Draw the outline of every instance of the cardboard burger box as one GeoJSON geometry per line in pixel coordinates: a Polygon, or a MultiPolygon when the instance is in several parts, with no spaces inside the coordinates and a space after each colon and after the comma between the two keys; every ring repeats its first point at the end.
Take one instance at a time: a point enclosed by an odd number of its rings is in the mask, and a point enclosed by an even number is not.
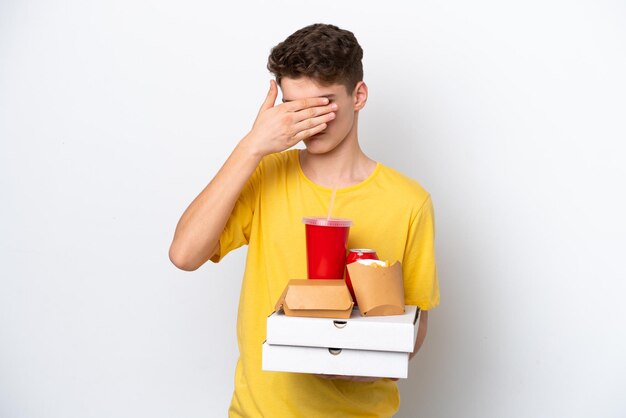
{"type": "Polygon", "coordinates": [[[287,316],[310,317],[339,318],[349,318],[354,304],[351,296],[344,280],[316,280],[294,279],[289,281],[283,292],[279,298],[275,306],[275,311],[283,311],[287,316]]]}
{"type": "Polygon", "coordinates": [[[398,315],[376,316],[363,316],[358,309],[352,309],[352,301],[344,280],[291,280],[276,305],[276,310],[267,318],[267,334],[262,353],[262,370],[273,371],[398,378],[406,378],[408,374],[408,356],[413,350],[418,331],[420,309],[415,306],[403,306],[404,313],[398,315]]]}

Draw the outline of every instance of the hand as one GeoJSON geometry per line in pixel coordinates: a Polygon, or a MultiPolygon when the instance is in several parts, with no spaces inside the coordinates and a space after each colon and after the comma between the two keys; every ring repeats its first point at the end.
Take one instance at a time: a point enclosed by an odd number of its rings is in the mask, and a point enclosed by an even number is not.
{"type": "Polygon", "coordinates": [[[260,156],[283,151],[290,148],[299,142],[322,131],[327,127],[327,123],[335,118],[336,104],[329,104],[329,99],[322,97],[315,97],[296,100],[275,106],[278,90],[275,80],[271,80],[268,94],[258,113],[252,129],[245,139],[256,154],[260,156]]]}
{"type": "MultiPolygon", "coordinates": [[[[332,380],[344,380],[356,382],[373,382],[384,378],[376,377],[354,376],[336,375],[313,374],[316,376],[323,379],[332,380]]],[[[397,381],[399,378],[386,378],[393,381],[397,381]]]]}

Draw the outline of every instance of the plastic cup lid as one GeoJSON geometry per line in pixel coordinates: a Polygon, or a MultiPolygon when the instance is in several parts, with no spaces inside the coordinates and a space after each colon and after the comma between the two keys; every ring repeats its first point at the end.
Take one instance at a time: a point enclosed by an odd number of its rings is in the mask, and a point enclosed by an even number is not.
{"type": "Polygon", "coordinates": [[[329,219],[325,217],[304,217],[302,220],[303,224],[318,226],[343,227],[349,227],[352,225],[352,221],[348,219],[334,218],[329,219]]]}

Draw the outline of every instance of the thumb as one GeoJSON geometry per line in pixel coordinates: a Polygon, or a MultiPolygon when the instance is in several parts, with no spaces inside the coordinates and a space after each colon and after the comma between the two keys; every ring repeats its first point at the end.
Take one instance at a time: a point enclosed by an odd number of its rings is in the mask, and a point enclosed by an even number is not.
{"type": "Polygon", "coordinates": [[[264,102],[263,103],[260,109],[259,113],[264,110],[270,109],[270,108],[274,107],[277,98],[278,92],[277,86],[275,81],[274,80],[270,80],[270,88],[264,102]]]}

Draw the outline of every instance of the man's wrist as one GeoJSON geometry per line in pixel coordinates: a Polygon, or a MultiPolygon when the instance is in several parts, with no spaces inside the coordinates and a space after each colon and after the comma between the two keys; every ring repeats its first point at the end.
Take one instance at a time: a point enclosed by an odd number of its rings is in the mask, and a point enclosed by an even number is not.
{"type": "Polygon", "coordinates": [[[250,132],[238,143],[237,148],[242,154],[250,158],[255,159],[258,164],[265,155],[262,151],[254,144],[259,142],[255,140],[254,133],[250,132]]]}

